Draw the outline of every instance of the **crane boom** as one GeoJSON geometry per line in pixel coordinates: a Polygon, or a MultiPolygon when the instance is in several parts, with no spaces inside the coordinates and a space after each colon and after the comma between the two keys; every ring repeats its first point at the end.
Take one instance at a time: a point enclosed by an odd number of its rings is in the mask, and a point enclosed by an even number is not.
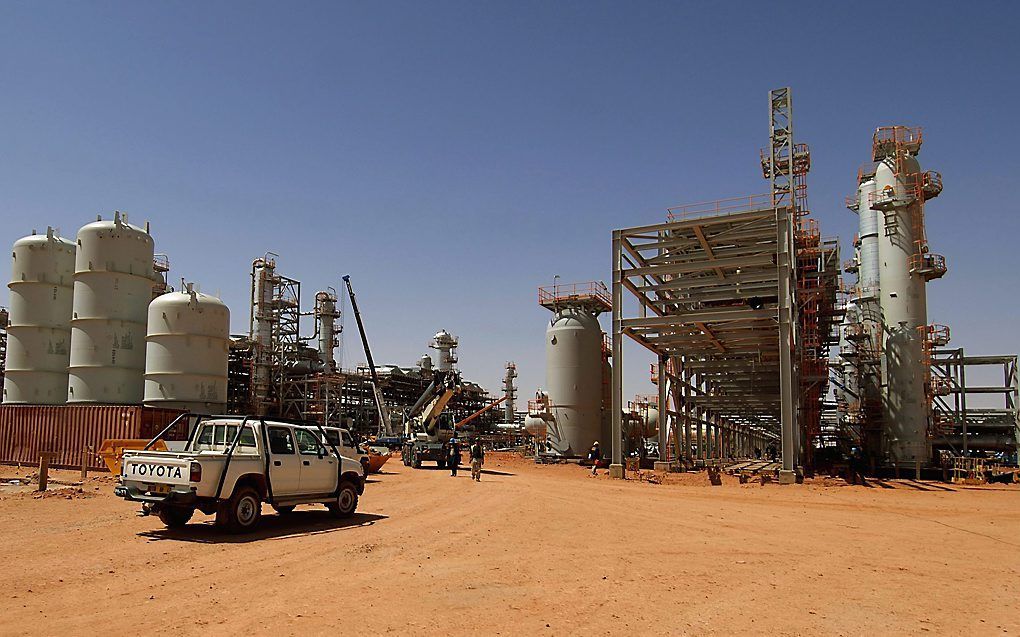
{"type": "Polygon", "coordinates": [[[344,275],[342,278],[346,285],[366,356],[371,376],[372,387],[380,422],[380,428],[388,436],[392,435],[389,410],[385,404],[382,394],[378,377],[364,326],[362,317],[357,304],[355,294],[353,290],[349,275],[344,275]]]}
{"type": "Polygon", "coordinates": [[[507,400],[510,395],[504,395],[504,396],[495,401],[494,401],[455,424],[454,428],[457,429],[473,420],[487,411],[507,400]]]}

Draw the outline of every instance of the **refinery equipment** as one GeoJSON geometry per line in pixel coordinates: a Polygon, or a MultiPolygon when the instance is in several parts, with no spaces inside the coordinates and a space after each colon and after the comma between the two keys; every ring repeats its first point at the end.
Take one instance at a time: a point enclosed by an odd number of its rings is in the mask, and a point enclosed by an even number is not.
{"type": "Polygon", "coordinates": [[[596,440],[605,439],[607,431],[606,392],[611,374],[604,335],[597,317],[612,308],[606,286],[601,281],[539,288],[539,304],[554,313],[546,331],[546,381],[548,401],[543,404],[547,412],[528,413],[533,417],[544,419],[547,426],[546,447],[552,455],[575,459],[584,456],[596,440]]]}
{"type": "Polygon", "coordinates": [[[859,215],[859,232],[855,242],[855,257],[845,268],[857,274],[857,284],[853,287],[846,305],[841,337],[841,365],[836,369],[845,398],[838,403],[851,444],[859,444],[872,463],[884,466],[928,464],[932,457],[929,441],[933,414],[930,387],[932,350],[948,343],[948,328],[927,325],[926,283],[946,274],[945,259],[929,251],[924,222],[924,202],[940,194],[943,184],[938,173],[922,171],[916,158],[922,145],[921,129],[893,126],[876,129],[872,142],[872,159],[858,171],[858,192],[848,199],[848,207],[859,215]]]}
{"type": "Polygon", "coordinates": [[[505,404],[504,409],[504,423],[508,425],[513,425],[517,424],[515,408],[515,404],[517,388],[515,382],[518,376],[516,364],[513,362],[507,362],[503,383],[503,391],[505,404]]]}
{"type": "MultiPolygon", "coordinates": [[[[352,370],[341,369],[336,363],[335,351],[341,329],[337,294],[332,288],[316,293],[314,309],[302,312],[300,281],[280,274],[276,254],[268,253],[253,262],[251,273],[250,329],[248,334],[231,336],[228,360],[227,412],[233,414],[255,413],[345,427],[360,433],[385,433],[403,425],[402,412],[420,397],[434,376],[432,359],[426,354],[411,368],[372,364],[352,370]],[[301,336],[300,321],[304,315],[314,318],[314,335],[301,336]]],[[[491,402],[486,392],[474,382],[462,381],[460,391],[446,409],[455,418],[466,417],[491,402]]],[[[477,427],[490,427],[495,419],[491,412],[476,420],[477,427]]],[[[352,309],[362,333],[364,325],[355,296],[352,309]]],[[[347,298],[353,290],[347,280],[347,298]]]]}
{"type": "Polygon", "coordinates": [[[64,404],[67,398],[68,366],[70,348],[73,282],[75,263],[75,244],[50,227],[44,235],[32,234],[15,242],[12,253],[12,274],[10,284],[10,308],[6,318],[8,336],[3,395],[4,404],[64,404]]]}
{"type": "MultiPolygon", "coordinates": [[[[612,364],[622,366],[624,337],[636,342],[657,356],[659,460],[666,467],[703,466],[752,455],[753,449],[780,442],[782,450],[781,482],[794,482],[813,461],[813,450],[821,443],[823,410],[828,387],[828,353],[836,338],[839,311],[835,304],[839,283],[838,241],[822,238],[806,203],[806,176],[812,163],[807,145],[794,142],[792,96],[789,87],[769,91],[769,146],[760,153],[760,167],[772,190],[767,194],[668,208],[666,222],[617,230],[613,232],[612,364]],[[637,314],[629,314],[624,295],[638,306],[637,314]]],[[[624,477],[623,444],[627,418],[620,375],[612,375],[612,476],[624,477]]]]}
{"type": "Polygon", "coordinates": [[[180,292],[166,293],[153,300],[149,306],[146,344],[144,401],[147,406],[180,409],[203,414],[219,414],[225,411],[227,400],[227,375],[229,332],[229,310],[218,298],[197,292],[192,283],[186,283],[180,292]]]}
{"type": "Polygon", "coordinates": [[[9,313],[6,307],[0,306],[0,387],[1,389],[4,381],[4,375],[6,364],[8,337],[8,333],[9,313]]]}
{"type": "Polygon", "coordinates": [[[157,279],[154,269],[154,243],[148,229],[128,224],[127,215],[117,212],[112,220],[98,220],[79,229],[75,267],[67,401],[73,403],[141,404],[144,392],[145,342],[147,311],[157,279]]]}
{"type": "Polygon", "coordinates": [[[337,322],[340,318],[340,314],[336,307],[337,299],[335,290],[319,291],[315,297],[315,304],[314,315],[316,322],[316,330],[319,358],[328,371],[336,371],[334,352],[339,345],[338,336],[340,330],[337,322]]]}
{"type": "Polygon", "coordinates": [[[628,435],[637,444],[643,444],[647,440],[655,437],[658,432],[659,414],[657,404],[657,396],[650,396],[638,395],[628,404],[628,412],[631,416],[629,420],[628,435]]]}
{"type": "Polygon", "coordinates": [[[878,128],[872,138],[872,159],[858,171],[858,192],[847,200],[848,207],[859,215],[859,233],[855,240],[855,257],[845,269],[858,275],[850,294],[841,331],[841,365],[836,368],[844,399],[839,401],[841,422],[851,443],[860,445],[871,464],[884,467],[915,467],[936,463],[936,450],[959,456],[971,451],[1015,453],[1017,445],[1016,380],[1016,356],[965,356],[962,349],[948,350],[949,327],[927,322],[926,284],[947,274],[946,257],[930,252],[925,225],[925,203],[942,192],[942,177],[936,172],[922,170],[917,158],[924,138],[919,128],[892,126],[878,128]],[[967,383],[966,370],[974,366],[1003,366],[1003,385],[977,386],[967,383]],[[1005,404],[997,407],[967,405],[968,394],[1001,394],[1005,404]]]}
{"type": "Polygon", "coordinates": [[[438,359],[437,370],[444,372],[450,372],[455,370],[458,361],[456,349],[460,340],[445,330],[439,330],[428,344],[430,348],[435,349],[439,352],[438,359]]]}

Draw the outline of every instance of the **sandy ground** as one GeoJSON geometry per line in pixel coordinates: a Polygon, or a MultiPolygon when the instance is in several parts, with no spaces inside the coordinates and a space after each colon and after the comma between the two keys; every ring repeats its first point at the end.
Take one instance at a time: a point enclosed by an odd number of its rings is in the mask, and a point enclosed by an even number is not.
{"type": "MultiPolygon", "coordinates": [[[[283,519],[266,507],[262,530],[251,536],[223,536],[200,514],[184,532],[168,532],[155,517],[136,517],[134,505],[112,497],[113,479],[107,476],[41,496],[12,486],[0,490],[0,635],[82,634],[321,634],[352,630],[362,634],[732,634],[736,633],[854,635],[925,634],[999,635],[1020,633],[1020,486],[962,487],[905,481],[856,488],[825,480],[798,486],[740,484],[728,477],[723,487],[709,487],[704,475],[686,475],[663,484],[591,478],[574,466],[537,466],[513,457],[489,457],[482,483],[436,470],[411,470],[392,460],[369,484],[355,520],[331,520],[323,509],[309,507],[283,519]]],[[[0,467],[4,480],[19,475],[14,467],[0,467]]],[[[74,472],[54,472],[57,480],[74,480],[74,472]]]]}

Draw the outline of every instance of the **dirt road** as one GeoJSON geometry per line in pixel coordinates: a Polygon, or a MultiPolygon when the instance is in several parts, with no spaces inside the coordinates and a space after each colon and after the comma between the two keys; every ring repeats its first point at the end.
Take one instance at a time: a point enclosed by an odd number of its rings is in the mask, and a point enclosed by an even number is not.
{"type": "MultiPolygon", "coordinates": [[[[168,532],[155,517],[134,517],[134,506],[112,497],[112,478],[91,479],[81,490],[38,497],[0,489],[0,634],[334,634],[339,630],[368,634],[732,634],[736,632],[843,635],[932,634],[1002,635],[1020,633],[1020,486],[973,488],[896,481],[871,488],[814,484],[795,486],[726,484],[710,488],[703,476],[684,477],[683,484],[620,483],[568,466],[537,466],[515,458],[489,458],[482,483],[436,470],[409,470],[393,459],[368,487],[355,519],[345,524],[312,507],[283,519],[266,507],[263,529],[251,536],[223,536],[200,514],[184,532],[168,532]]],[[[12,467],[0,467],[0,478],[18,474],[12,467]]]]}

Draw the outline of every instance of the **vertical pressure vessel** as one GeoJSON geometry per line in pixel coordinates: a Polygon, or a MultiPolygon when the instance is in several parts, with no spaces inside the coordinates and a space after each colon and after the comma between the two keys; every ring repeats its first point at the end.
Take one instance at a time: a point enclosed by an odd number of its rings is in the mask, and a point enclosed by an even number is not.
{"type": "Polygon", "coordinates": [[[927,431],[927,403],[924,388],[925,371],[922,364],[922,336],[918,328],[927,325],[925,282],[921,274],[912,271],[911,257],[917,249],[917,222],[922,201],[919,197],[920,166],[912,154],[899,157],[887,157],[876,167],[876,205],[880,230],[878,234],[879,255],[880,303],[884,327],[883,362],[886,387],[882,397],[882,409],[888,460],[895,463],[911,463],[928,460],[927,431]]]}
{"type": "Polygon", "coordinates": [[[557,310],[546,331],[546,361],[547,387],[551,402],[552,419],[548,426],[548,440],[554,453],[565,456],[577,457],[585,455],[602,431],[603,374],[602,331],[596,316],[580,307],[565,307],[557,310]]]}
{"type": "Polygon", "coordinates": [[[63,404],[67,397],[67,372],[70,342],[75,245],[71,240],[61,238],[49,227],[45,235],[33,235],[18,240],[13,246],[8,335],[8,346],[3,391],[3,402],[9,404],[63,404]]]}
{"type": "Polygon", "coordinates": [[[127,223],[127,217],[118,212],[112,220],[98,220],[81,228],[78,234],[71,333],[71,346],[67,401],[75,403],[142,404],[147,310],[156,278],[153,265],[154,243],[147,230],[127,223]]]}
{"type": "Polygon", "coordinates": [[[195,291],[190,282],[183,291],[164,294],[153,300],[149,306],[146,344],[144,401],[147,406],[185,409],[195,413],[215,414],[224,412],[227,398],[227,378],[229,335],[229,309],[218,298],[195,291]]]}

